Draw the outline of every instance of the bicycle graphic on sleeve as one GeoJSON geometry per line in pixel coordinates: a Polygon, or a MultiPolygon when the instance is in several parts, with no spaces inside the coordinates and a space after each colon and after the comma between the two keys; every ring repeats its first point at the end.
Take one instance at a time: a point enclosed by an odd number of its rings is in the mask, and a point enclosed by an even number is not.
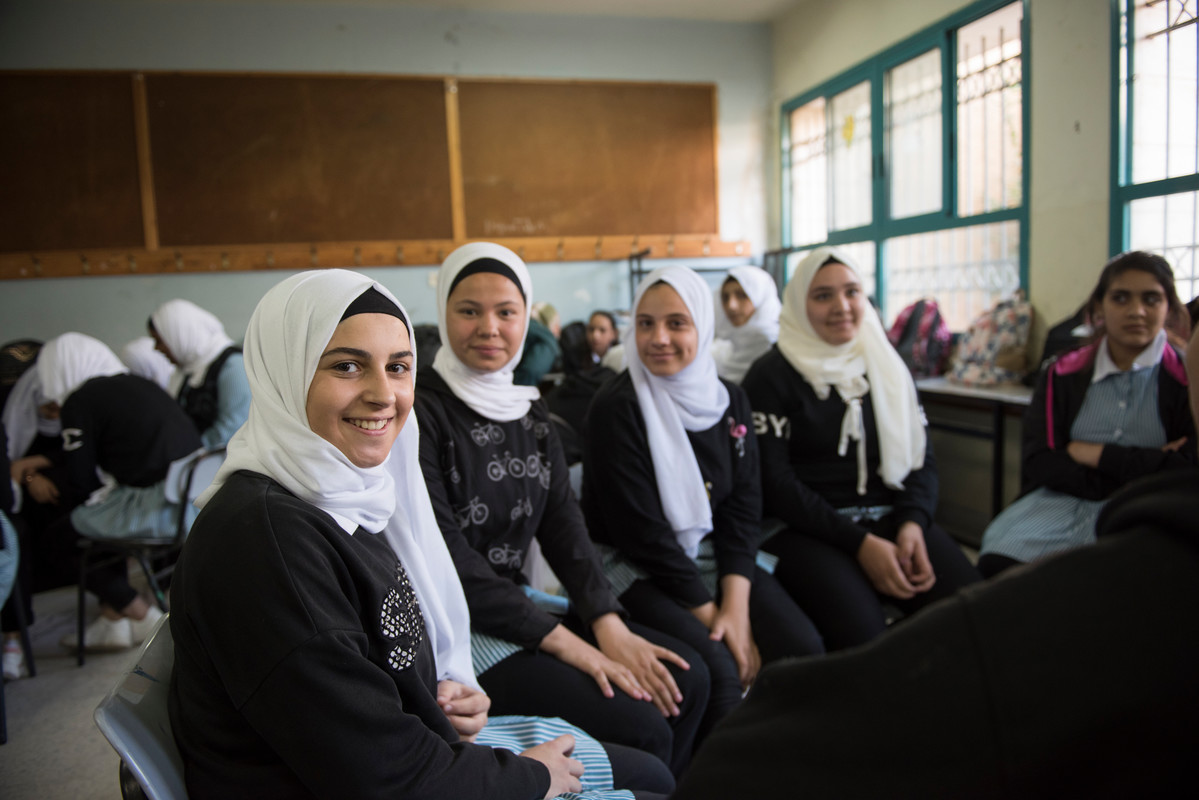
{"type": "Polygon", "coordinates": [[[465,528],[470,525],[481,525],[489,518],[489,510],[487,506],[479,500],[477,495],[465,506],[454,509],[455,518],[460,528],[465,528]]]}
{"type": "Polygon", "coordinates": [[[488,552],[488,559],[493,565],[500,566],[510,566],[518,570],[522,564],[522,557],[523,551],[519,549],[513,549],[506,542],[502,546],[492,547],[488,552]]]}

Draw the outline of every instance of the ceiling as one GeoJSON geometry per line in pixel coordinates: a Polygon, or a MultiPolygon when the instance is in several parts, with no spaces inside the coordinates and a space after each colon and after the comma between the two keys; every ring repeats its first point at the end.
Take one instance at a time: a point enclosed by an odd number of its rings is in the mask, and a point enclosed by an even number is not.
{"type": "MultiPolygon", "coordinates": [[[[253,0],[272,4],[349,6],[370,7],[415,7],[497,12],[511,12],[608,17],[654,18],[753,23],[766,23],[806,0],[253,0]]],[[[244,2],[246,0],[201,0],[212,3],[244,2]]],[[[159,0],[159,2],[176,2],[180,0],[159,0]]]]}

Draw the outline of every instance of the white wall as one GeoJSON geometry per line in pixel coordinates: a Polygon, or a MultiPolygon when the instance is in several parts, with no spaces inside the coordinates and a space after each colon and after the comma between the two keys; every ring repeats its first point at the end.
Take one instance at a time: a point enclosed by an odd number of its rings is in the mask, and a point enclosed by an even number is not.
{"type": "MultiPolygon", "coordinates": [[[[1029,0],[1030,39],[1025,48],[1031,112],[1029,226],[1029,296],[1041,320],[1052,323],[1072,314],[1086,297],[1107,257],[1110,154],[1111,8],[1109,0],[1029,0]]],[[[773,25],[774,98],[775,107],[973,3],[965,0],[840,0],[834,3],[810,0],[773,25]]],[[[776,241],[780,235],[778,190],[770,193],[770,237],[776,241]]],[[[775,157],[769,167],[773,187],[778,185],[779,164],[775,157]]],[[[773,136],[778,140],[778,114],[776,109],[773,136]]]]}
{"type": "MultiPolygon", "coordinates": [[[[703,82],[715,82],[718,93],[720,236],[727,240],[749,240],[756,254],[766,249],[765,149],[775,117],[770,100],[770,33],[767,25],[508,14],[310,4],[201,3],[112,0],[102,3],[73,0],[4,0],[0,5],[0,69],[204,70],[420,74],[703,82]]],[[[0,281],[0,342],[27,336],[47,338],[68,329],[84,330],[116,347],[141,333],[150,310],[171,297],[186,297],[215,312],[237,339],[258,297],[286,274],[261,272],[214,276],[201,274],[0,281]]],[[[624,261],[532,266],[537,295],[556,304],[565,320],[583,317],[594,307],[625,307],[629,301],[624,261]]],[[[418,322],[436,319],[427,268],[383,268],[370,271],[399,295],[418,322]]]]}

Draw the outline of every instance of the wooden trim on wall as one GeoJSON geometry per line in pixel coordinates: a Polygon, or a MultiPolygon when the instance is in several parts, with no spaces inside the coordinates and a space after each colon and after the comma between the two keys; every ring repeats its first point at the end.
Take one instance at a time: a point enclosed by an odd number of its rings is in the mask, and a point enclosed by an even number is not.
{"type": "Polygon", "coordinates": [[[157,251],[159,244],[157,213],[154,189],[145,77],[139,72],[132,76],[134,120],[142,216],[146,251],[157,251]]]}
{"type": "Polygon", "coordinates": [[[446,78],[445,83],[446,90],[445,102],[450,174],[449,173],[453,236],[456,241],[464,241],[466,236],[465,200],[462,167],[460,118],[459,113],[457,80],[453,78],[446,78]]]}

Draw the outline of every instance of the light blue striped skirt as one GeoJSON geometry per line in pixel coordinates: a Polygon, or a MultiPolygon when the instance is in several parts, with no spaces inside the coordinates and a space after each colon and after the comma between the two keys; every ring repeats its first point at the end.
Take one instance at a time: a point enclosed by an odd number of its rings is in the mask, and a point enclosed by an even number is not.
{"type": "Polygon", "coordinates": [[[1087,500],[1046,488],[1039,488],[1019,499],[1002,511],[986,529],[980,549],[981,554],[997,554],[1025,563],[1068,550],[1096,543],[1095,523],[1107,500],[1087,500]]]}
{"type": "MultiPolygon", "coordinates": [[[[175,535],[179,506],[165,500],[165,480],[148,487],[115,486],[100,502],[77,506],[70,515],[73,528],[82,535],[94,538],[116,539],[142,537],[151,538],[170,538],[175,535]]],[[[187,526],[199,512],[194,506],[189,506],[187,526]]]]}
{"type": "MultiPolygon", "coordinates": [[[[604,544],[597,544],[596,548],[603,560],[604,571],[617,597],[623,594],[635,581],[650,578],[649,574],[631,561],[620,550],[604,544]]],[[[719,571],[712,536],[706,536],[699,544],[697,555],[693,560],[699,569],[701,579],[711,596],[715,598],[718,593],[719,571]]],[[[778,562],[777,556],[759,550],[755,559],[756,566],[772,575],[778,562]]]]}
{"type": "Polygon", "coordinates": [[[575,739],[575,746],[571,756],[583,763],[582,793],[566,793],[558,796],[566,800],[633,800],[633,792],[626,790],[614,790],[612,769],[606,752],[598,741],[580,729],[558,718],[515,716],[491,717],[476,739],[477,744],[504,749],[518,754],[532,747],[564,734],[571,734],[575,739]]]}

